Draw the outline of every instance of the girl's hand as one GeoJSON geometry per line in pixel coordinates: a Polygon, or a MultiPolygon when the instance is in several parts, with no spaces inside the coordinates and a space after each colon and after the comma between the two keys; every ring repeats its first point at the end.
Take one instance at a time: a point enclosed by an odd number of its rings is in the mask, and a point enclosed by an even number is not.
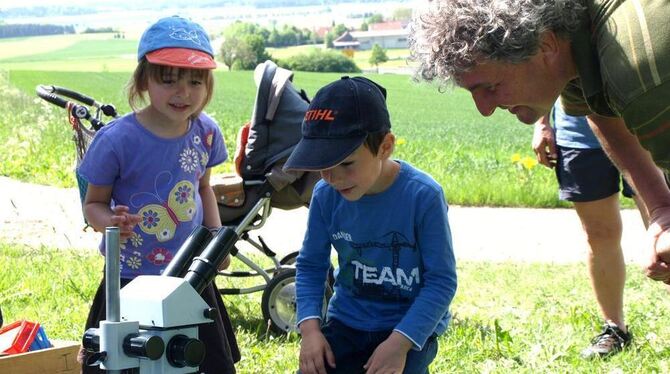
{"type": "Polygon", "coordinates": [[[406,361],[407,353],[412,346],[411,342],[401,334],[394,331],[388,338],[377,347],[364,366],[366,370],[366,374],[402,374],[406,361]]]}
{"type": "Polygon", "coordinates": [[[113,214],[110,219],[112,226],[118,227],[120,232],[120,239],[123,241],[129,238],[133,234],[133,230],[135,226],[141,221],[141,217],[136,214],[130,214],[127,206],[122,205],[116,205],[112,210],[113,214]]]}

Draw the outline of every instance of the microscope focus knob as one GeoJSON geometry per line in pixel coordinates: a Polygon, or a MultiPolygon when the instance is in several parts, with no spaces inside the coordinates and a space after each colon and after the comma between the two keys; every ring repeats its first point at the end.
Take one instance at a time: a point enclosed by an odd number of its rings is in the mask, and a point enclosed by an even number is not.
{"type": "Polygon", "coordinates": [[[180,368],[185,366],[192,367],[196,367],[200,365],[204,359],[205,353],[205,347],[203,342],[197,339],[187,337],[186,335],[175,335],[168,343],[166,353],[168,361],[172,366],[180,368]]]}
{"type": "Polygon", "coordinates": [[[206,308],[203,313],[204,317],[210,319],[214,320],[219,314],[218,309],[214,308],[206,308]]]}
{"type": "Polygon", "coordinates": [[[165,345],[163,340],[160,336],[150,335],[130,334],[124,340],[123,349],[126,354],[133,357],[140,357],[147,358],[151,360],[156,360],[160,358],[165,350],[165,345]]]}
{"type": "Polygon", "coordinates": [[[99,351],[100,347],[100,332],[98,328],[90,328],[84,332],[82,342],[82,346],[88,350],[95,352],[99,351]]]}

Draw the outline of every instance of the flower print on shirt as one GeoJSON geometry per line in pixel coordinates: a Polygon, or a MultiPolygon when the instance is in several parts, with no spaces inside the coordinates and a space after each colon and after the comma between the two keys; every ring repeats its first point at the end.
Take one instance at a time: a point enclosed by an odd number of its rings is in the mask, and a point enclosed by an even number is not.
{"type": "Polygon", "coordinates": [[[164,248],[155,248],[151,253],[147,255],[148,260],[153,264],[159,266],[167,264],[171,261],[173,257],[172,253],[168,250],[164,248]]]}
{"type": "Polygon", "coordinates": [[[200,136],[196,135],[193,138],[193,143],[197,145],[199,145],[201,143],[201,139],[200,136]]]}
{"type": "Polygon", "coordinates": [[[199,161],[199,157],[198,153],[195,149],[191,148],[185,148],[180,155],[179,160],[181,167],[185,172],[190,173],[194,172],[197,168],[199,161]]]}
{"type": "Polygon", "coordinates": [[[142,239],[141,235],[134,231],[129,239],[133,247],[137,248],[141,246],[143,242],[143,237],[142,239]]]}
{"type": "Polygon", "coordinates": [[[206,168],[206,166],[209,160],[209,154],[205,152],[204,151],[201,155],[201,159],[200,162],[202,166],[206,168]]]}
{"type": "Polygon", "coordinates": [[[207,149],[211,149],[213,142],[214,136],[214,132],[210,130],[210,131],[207,132],[205,136],[205,145],[207,149]]]}
{"type": "Polygon", "coordinates": [[[141,253],[136,251],[131,255],[129,256],[125,262],[128,267],[134,270],[138,269],[142,266],[142,262],[141,253]]]}
{"type": "Polygon", "coordinates": [[[180,204],[183,204],[189,201],[189,200],[193,194],[193,192],[190,184],[184,184],[182,185],[177,185],[178,187],[174,193],[174,197],[176,201],[180,204]]]}

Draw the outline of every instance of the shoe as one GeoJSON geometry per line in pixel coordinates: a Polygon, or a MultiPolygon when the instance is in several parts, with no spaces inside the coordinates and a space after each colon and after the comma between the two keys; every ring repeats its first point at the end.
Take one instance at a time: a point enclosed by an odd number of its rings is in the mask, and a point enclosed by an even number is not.
{"type": "Polygon", "coordinates": [[[610,322],[608,322],[603,325],[603,332],[592,339],[590,346],[583,350],[581,353],[582,358],[587,359],[592,359],[598,357],[603,358],[619,352],[629,345],[632,339],[632,334],[629,332],[625,333],[616,325],[610,322]]]}

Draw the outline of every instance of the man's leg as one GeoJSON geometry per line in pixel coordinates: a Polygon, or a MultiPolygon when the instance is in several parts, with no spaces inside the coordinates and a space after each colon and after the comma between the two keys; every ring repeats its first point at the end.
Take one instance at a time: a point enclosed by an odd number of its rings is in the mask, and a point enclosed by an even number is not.
{"type": "Polygon", "coordinates": [[[623,331],[627,332],[624,321],[623,306],[623,293],[625,281],[625,265],[621,245],[622,226],[619,208],[619,198],[617,193],[606,198],[589,202],[574,202],[575,208],[580,219],[590,247],[587,261],[591,282],[598,304],[605,319],[614,323],[623,331]]]}
{"type": "Polygon", "coordinates": [[[625,265],[620,242],[622,231],[618,192],[606,198],[587,202],[575,202],[575,207],[581,221],[590,248],[587,262],[592,286],[602,314],[606,322],[601,333],[594,338],[591,343],[581,354],[585,358],[603,357],[621,351],[632,340],[625,323],[623,309],[623,293],[625,282],[625,265]]]}

